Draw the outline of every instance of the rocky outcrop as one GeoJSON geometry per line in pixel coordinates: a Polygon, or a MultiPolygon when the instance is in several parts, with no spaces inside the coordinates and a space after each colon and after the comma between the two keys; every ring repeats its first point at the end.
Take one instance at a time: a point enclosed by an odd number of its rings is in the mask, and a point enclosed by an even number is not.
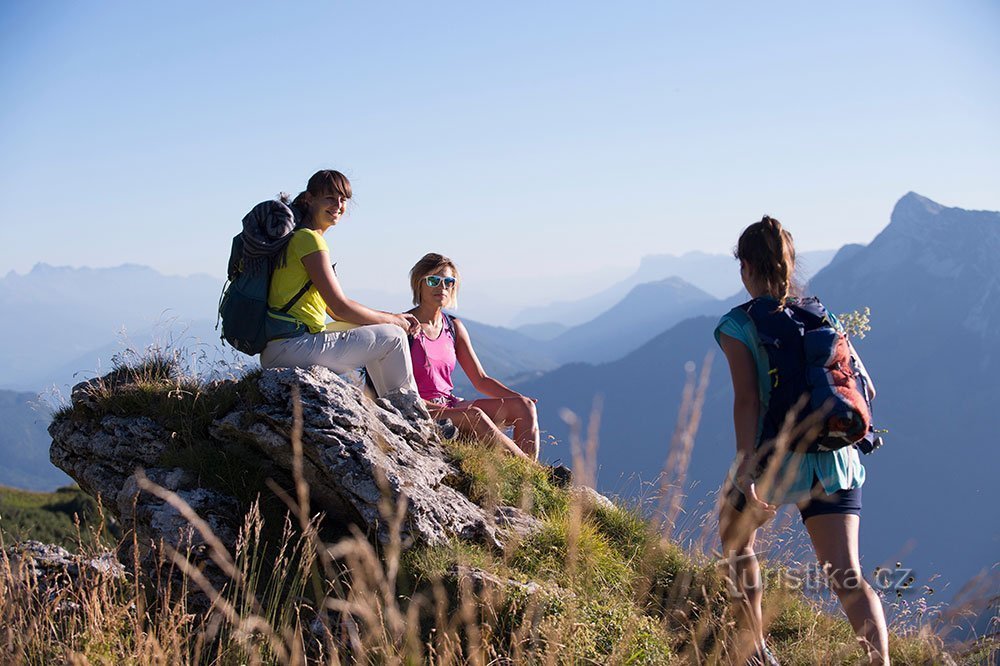
{"type": "MultiPolygon", "coordinates": [[[[134,531],[135,541],[125,540],[138,546],[140,553],[122,552],[122,560],[131,562],[137,554],[141,568],[153,580],[167,576],[180,582],[183,574],[170,564],[171,554],[162,550],[163,544],[198,566],[210,563],[210,546],[175,506],[161,498],[141,491],[141,485],[147,480],[172,493],[198,513],[224,544],[234,545],[242,520],[242,513],[235,498],[227,493],[204,487],[197,475],[183,468],[160,465],[171,444],[171,433],[148,416],[90,416],[95,407],[85,387],[78,386],[73,393],[74,411],[56,418],[48,429],[53,440],[50,452],[52,462],[76,480],[82,489],[98,499],[126,531],[134,531]]],[[[217,589],[222,589],[228,579],[216,566],[203,567],[206,579],[217,589]]],[[[189,608],[204,611],[212,601],[206,594],[196,593],[190,597],[189,608]]]]}
{"type": "Polygon", "coordinates": [[[7,547],[3,553],[0,562],[0,576],[8,579],[1,582],[11,587],[19,594],[32,595],[42,603],[56,602],[58,610],[69,609],[77,605],[66,593],[71,593],[90,579],[102,578],[112,582],[124,584],[126,577],[124,568],[110,551],[88,556],[70,553],[62,547],[28,540],[7,547]]]}
{"type": "Polygon", "coordinates": [[[406,507],[401,533],[405,543],[420,542],[438,545],[453,537],[499,544],[494,521],[484,510],[444,482],[457,471],[447,460],[425,407],[414,393],[401,392],[373,401],[326,369],[317,367],[264,370],[258,383],[265,402],[249,410],[233,412],[213,424],[212,433],[217,439],[238,438],[255,447],[280,469],[291,470],[294,463],[292,440],[296,399],[301,406],[301,427],[302,473],[319,508],[372,530],[383,541],[389,537],[385,507],[406,507]]]}
{"type": "MultiPolygon", "coordinates": [[[[256,451],[264,476],[291,492],[297,459],[293,440],[301,444],[301,476],[309,485],[311,510],[325,512],[327,523],[352,524],[381,541],[390,539],[390,515],[402,510],[401,535],[404,544],[439,544],[456,537],[500,547],[507,538],[517,538],[537,528],[538,520],[513,507],[480,508],[448,483],[458,472],[448,460],[423,404],[416,395],[402,392],[375,401],[325,368],[267,369],[254,380],[259,399],[215,418],[201,447],[239,446],[241,452],[256,451]]],[[[52,461],[102,502],[127,530],[133,529],[151,568],[153,546],[163,543],[197,561],[209,561],[209,543],[180,510],[185,504],[201,518],[225,547],[233,548],[247,508],[233,495],[252,496],[258,489],[219,489],[194,471],[177,464],[178,435],[152,414],[128,413],[127,409],[107,409],[108,385],[96,379],[73,389],[73,409],[56,417],[50,427],[52,461]],[[149,493],[147,480],[169,492],[149,493]]],[[[112,392],[128,390],[119,376],[112,392]]]]}

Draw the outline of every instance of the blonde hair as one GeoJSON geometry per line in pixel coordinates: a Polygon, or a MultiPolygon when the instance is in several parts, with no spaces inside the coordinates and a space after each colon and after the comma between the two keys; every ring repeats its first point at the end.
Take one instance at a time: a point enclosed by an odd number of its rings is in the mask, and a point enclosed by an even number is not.
{"type": "Polygon", "coordinates": [[[450,268],[456,280],[455,286],[450,292],[450,297],[446,307],[453,308],[458,308],[458,293],[461,282],[459,270],[451,259],[438,253],[427,253],[410,269],[410,284],[412,291],[412,301],[414,305],[420,305],[420,283],[425,277],[445,268],[450,268]]]}

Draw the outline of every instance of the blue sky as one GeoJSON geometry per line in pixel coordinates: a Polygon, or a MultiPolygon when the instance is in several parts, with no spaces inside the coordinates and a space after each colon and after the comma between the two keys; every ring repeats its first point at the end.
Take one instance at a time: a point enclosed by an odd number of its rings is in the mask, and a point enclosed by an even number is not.
{"type": "Polygon", "coordinates": [[[578,3],[162,3],[6,2],[0,5],[0,230],[0,272],[28,270],[36,262],[94,267],[141,262],[168,274],[223,273],[230,239],[247,209],[281,190],[297,192],[316,168],[340,168],[352,179],[356,195],[349,217],[327,236],[347,286],[401,292],[409,266],[427,250],[449,253],[487,297],[533,304],[551,296],[598,291],[592,276],[624,275],[644,254],[730,250],[741,228],[767,211],[788,225],[803,250],[869,241],[886,223],[894,201],[912,189],[948,205],[999,210],[1000,201],[1000,4],[971,0],[954,2],[578,3]]]}

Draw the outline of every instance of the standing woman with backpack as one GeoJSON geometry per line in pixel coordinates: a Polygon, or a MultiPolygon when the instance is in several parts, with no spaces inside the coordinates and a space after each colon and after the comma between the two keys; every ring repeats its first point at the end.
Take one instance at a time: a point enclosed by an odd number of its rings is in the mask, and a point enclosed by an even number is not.
{"type": "Polygon", "coordinates": [[[417,394],[407,345],[407,333],[417,330],[419,323],[412,315],[387,313],[369,308],[347,297],[342,290],[330,261],[330,254],[324,235],[341,220],[352,192],[348,179],[336,170],[320,170],[310,178],[306,188],[288,204],[295,216],[295,229],[272,273],[268,297],[270,323],[277,329],[286,329],[290,324],[294,332],[269,341],[261,354],[261,366],[266,367],[306,367],[319,364],[341,374],[364,366],[379,396],[384,397],[405,389],[417,394]],[[325,323],[328,315],[335,320],[332,324],[325,323]]]}
{"type": "MultiPolygon", "coordinates": [[[[764,437],[765,417],[772,392],[772,374],[768,354],[753,318],[748,314],[754,306],[775,314],[796,301],[794,291],[795,252],[791,235],[775,219],[765,216],[761,221],[748,226],[740,237],[736,252],[744,285],[753,300],[723,315],[714,335],[726,356],[734,389],[734,421],[737,455],[726,481],[720,513],[720,533],[724,554],[729,560],[729,572],[739,603],[736,613],[742,646],[754,646],[747,664],[778,664],[764,641],[761,600],[762,592],[759,566],[754,551],[756,530],[775,515],[779,504],[796,503],[821,565],[871,663],[888,664],[888,633],[880,599],[862,575],[858,547],[861,493],[866,474],[855,446],[812,452],[778,449],[765,467],[761,462],[760,448],[772,434],[764,437]]],[[[840,326],[831,315],[833,326],[840,326]]]]}

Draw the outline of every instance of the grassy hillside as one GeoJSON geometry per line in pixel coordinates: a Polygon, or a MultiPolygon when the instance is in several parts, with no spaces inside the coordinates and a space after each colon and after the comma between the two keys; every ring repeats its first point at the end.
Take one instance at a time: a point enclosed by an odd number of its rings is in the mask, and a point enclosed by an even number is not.
{"type": "Polygon", "coordinates": [[[32,539],[65,547],[72,550],[77,548],[81,534],[78,530],[78,524],[84,538],[89,538],[88,527],[98,520],[97,504],[91,497],[75,486],[65,487],[51,493],[33,492],[0,486],[0,533],[5,544],[26,539],[32,539]]]}
{"type": "MultiPolygon", "coordinates": [[[[378,547],[357,536],[329,546],[330,561],[321,557],[315,531],[288,531],[276,558],[264,557],[259,539],[269,531],[251,508],[246,541],[235,557],[244,578],[219,594],[220,603],[233,603],[231,616],[220,627],[185,614],[183,596],[174,591],[170,605],[147,607],[140,600],[163,582],[146,581],[136,589],[103,578],[43,602],[14,596],[9,588],[0,584],[0,613],[9,620],[0,636],[22,660],[43,663],[85,658],[92,663],[144,664],[163,659],[169,662],[242,663],[259,657],[265,663],[297,663],[295,649],[310,650],[314,658],[355,655],[377,663],[553,663],[620,664],[728,663],[733,656],[730,613],[723,581],[713,563],[686,553],[675,544],[660,539],[640,516],[625,508],[597,506],[550,484],[541,469],[472,444],[449,443],[460,472],[451,483],[482,504],[519,504],[542,522],[539,531],[500,550],[458,541],[439,548],[420,547],[401,552],[395,546],[378,547]],[[350,617],[357,633],[353,641],[331,634],[325,644],[301,622],[331,608],[324,621],[336,628],[350,617]],[[68,610],[62,603],[71,597],[83,603],[68,610]],[[250,636],[240,633],[251,623],[261,623],[250,636]],[[263,609],[249,604],[251,595],[262,600],[263,609]],[[74,630],[86,621],[90,626],[86,635],[74,630]],[[204,652],[206,640],[213,644],[210,655],[204,652]]],[[[764,599],[771,645],[784,664],[851,664],[861,655],[845,620],[827,614],[798,592],[772,585],[764,599]]],[[[3,490],[5,543],[15,535],[59,542],[79,551],[69,509],[92,516],[93,503],[74,488],[48,494],[3,490]]],[[[931,636],[916,634],[892,637],[893,661],[902,664],[942,663],[939,643],[931,636]]],[[[989,654],[986,647],[981,654],[969,655],[959,663],[978,663],[989,654]]]]}
{"type": "MultiPolygon", "coordinates": [[[[382,514],[392,537],[387,545],[372,543],[360,533],[332,542],[325,541],[322,517],[289,511],[262,510],[253,492],[243,493],[247,518],[233,558],[234,567],[225,586],[217,590],[196,570],[186,570],[182,584],[170,576],[155,580],[96,577],[39,597],[17,586],[21,575],[0,559],[0,643],[6,646],[5,658],[24,663],[258,663],[625,664],[742,663],[725,583],[714,561],[686,551],[628,507],[604,504],[585,492],[553,487],[543,468],[473,443],[447,442],[447,449],[457,471],[447,482],[481,506],[518,506],[537,521],[536,528],[498,548],[458,541],[442,546],[401,548],[397,507],[386,504],[382,514]],[[185,589],[197,587],[214,599],[215,612],[206,618],[189,612],[185,589]]],[[[862,655],[845,620],[827,613],[792,586],[780,585],[782,569],[774,563],[766,567],[769,583],[763,604],[770,644],[784,664],[852,664],[862,655]]],[[[144,413],[185,423],[192,440],[218,410],[235,399],[232,389],[216,394],[210,388],[176,397],[177,378],[157,370],[140,389],[121,397],[113,392],[103,397],[100,409],[144,413]]],[[[946,657],[933,633],[912,631],[891,637],[892,658],[899,664],[943,663],[946,657]]],[[[39,513],[61,505],[54,499],[14,492],[9,503],[33,511],[18,535],[44,538],[39,513]]],[[[986,647],[959,660],[970,665],[991,655],[986,647]]],[[[78,547],[88,553],[100,548],[86,542],[78,547]]],[[[204,469],[203,478],[224,478],[204,469]]],[[[173,560],[182,572],[185,560],[173,560]]]]}

